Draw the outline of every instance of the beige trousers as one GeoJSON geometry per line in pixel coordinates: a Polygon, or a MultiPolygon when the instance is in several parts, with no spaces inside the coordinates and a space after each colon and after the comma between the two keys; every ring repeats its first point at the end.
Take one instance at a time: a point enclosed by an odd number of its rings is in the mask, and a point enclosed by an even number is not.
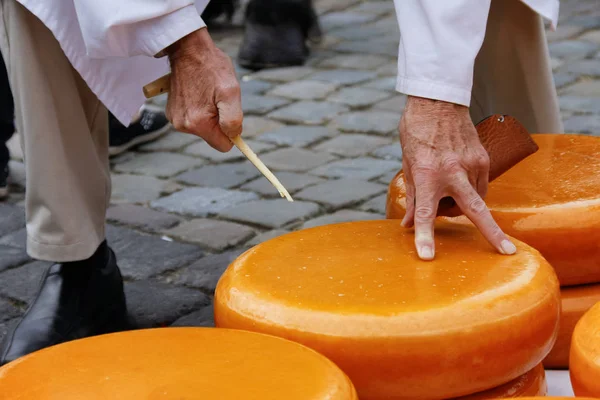
{"type": "Polygon", "coordinates": [[[0,45],[8,71],[15,102],[16,126],[21,135],[26,167],[26,207],[28,240],[27,244],[28,252],[33,258],[57,262],[82,260],[91,256],[105,237],[105,215],[110,196],[110,175],[108,159],[108,115],[106,110],[72,66],[52,34],[41,21],[14,0],[0,0],[0,45]]]}
{"type": "Polygon", "coordinates": [[[470,111],[473,122],[477,123],[491,114],[507,114],[516,117],[530,133],[563,133],[564,129],[560,115],[560,110],[553,78],[543,21],[541,17],[519,0],[492,0],[484,42],[475,62],[473,87],[470,111]]]}

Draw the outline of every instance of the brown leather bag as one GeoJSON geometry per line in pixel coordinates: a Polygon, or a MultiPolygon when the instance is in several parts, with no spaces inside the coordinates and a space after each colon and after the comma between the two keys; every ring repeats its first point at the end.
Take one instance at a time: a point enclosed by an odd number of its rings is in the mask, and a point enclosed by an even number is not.
{"type": "MultiPolygon", "coordinates": [[[[495,114],[484,119],[475,126],[482,144],[490,158],[489,182],[497,178],[524,159],[537,151],[538,147],[527,130],[516,118],[507,115],[495,114]]],[[[451,197],[447,197],[440,200],[438,211],[438,215],[454,216],[460,214],[460,210],[456,209],[450,210],[457,205],[451,197]]]]}

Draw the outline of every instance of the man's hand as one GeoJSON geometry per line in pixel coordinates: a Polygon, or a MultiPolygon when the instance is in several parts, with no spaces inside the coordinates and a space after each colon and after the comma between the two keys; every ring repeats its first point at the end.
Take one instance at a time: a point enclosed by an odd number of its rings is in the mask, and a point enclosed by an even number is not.
{"type": "Polygon", "coordinates": [[[477,227],[489,242],[502,254],[514,254],[516,249],[494,220],[483,199],[487,193],[489,169],[489,157],[479,140],[477,132],[470,118],[467,107],[445,102],[409,96],[399,127],[401,144],[403,148],[403,168],[406,179],[407,203],[406,214],[402,222],[403,227],[415,226],[415,243],[420,259],[432,260],[435,254],[434,239],[434,223],[440,198],[451,196],[462,211],[477,227]]]}
{"type": "Polygon", "coordinates": [[[206,29],[200,29],[181,39],[167,49],[171,66],[170,93],[166,109],[167,118],[171,121],[175,129],[200,136],[212,147],[223,152],[229,151],[232,147],[231,139],[241,134],[243,116],[239,83],[236,78],[234,68],[230,58],[215,46],[206,29]]]}

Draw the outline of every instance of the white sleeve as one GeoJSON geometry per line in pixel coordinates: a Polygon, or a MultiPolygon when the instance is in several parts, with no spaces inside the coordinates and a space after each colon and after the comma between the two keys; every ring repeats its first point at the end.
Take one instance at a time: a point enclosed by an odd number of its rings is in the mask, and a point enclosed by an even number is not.
{"type": "Polygon", "coordinates": [[[484,39],[491,0],[395,0],[396,13],[401,34],[398,61],[397,90],[405,94],[455,103],[467,106],[470,105],[474,63],[484,39]]]}
{"type": "Polygon", "coordinates": [[[86,50],[88,56],[93,58],[126,57],[143,55],[152,57],[173,43],[192,32],[206,26],[200,15],[209,0],[141,0],[74,0],[76,11],[86,50]]]}

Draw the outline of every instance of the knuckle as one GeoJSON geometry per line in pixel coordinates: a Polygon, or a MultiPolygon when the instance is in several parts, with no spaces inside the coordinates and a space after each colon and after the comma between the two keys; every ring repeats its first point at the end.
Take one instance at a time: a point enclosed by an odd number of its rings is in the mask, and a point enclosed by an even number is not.
{"type": "Polygon", "coordinates": [[[484,213],[486,211],[487,207],[485,203],[480,197],[477,197],[469,201],[468,206],[470,212],[474,214],[480,215],[484,213]]]}
{"type": "Polygon", "coordinates": [[[241,92],[239,84],[236,82],[224,82],[219,85],[219,91],[226,97],[237,97],[241,92]]]}
{"type": "Polygon", "coordinates": [[[474,159],[474,165],[480,168],[483,168],[488,169],[490,165],[490,159],[488,154],[484,152],[476,155],[474,159]]]}
{"type": "Polygon", "coordinates": [[[444,170],[450,172],[455,172],[462,169],[462,165],[461,161],[459,157],[455,155],[450,155],[443,159],[442,164],[443,171],[444,170]]]}
{"type": "Polygon", "coordinates": [[[433,219],[435,217],[433,208],[428,206],[420,206],[416,208],[415,212],[415,216],[417,220],[421,221],[425,221],[433,219]]]}

